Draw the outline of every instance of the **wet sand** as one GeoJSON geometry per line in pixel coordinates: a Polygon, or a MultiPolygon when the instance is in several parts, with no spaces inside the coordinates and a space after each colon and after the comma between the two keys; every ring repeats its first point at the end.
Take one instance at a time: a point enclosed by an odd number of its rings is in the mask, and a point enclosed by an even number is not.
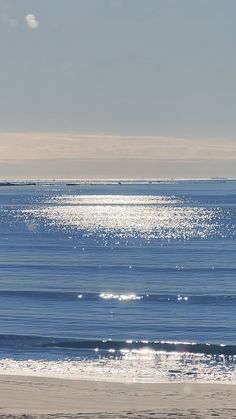
{"type": "Polygon", "coordinates": [[[0,380],[0,418],[86,418],[91,419],[114,418],[156,418],[160,419],[169,418],[184,418],[188,419],[207,418],[224,418],[231,419],[236,418],[236,385],[216,384],[190,384],[182,383],[148,384],[103,382],[37,377],[7,376],[1,375],[0,380]]]}

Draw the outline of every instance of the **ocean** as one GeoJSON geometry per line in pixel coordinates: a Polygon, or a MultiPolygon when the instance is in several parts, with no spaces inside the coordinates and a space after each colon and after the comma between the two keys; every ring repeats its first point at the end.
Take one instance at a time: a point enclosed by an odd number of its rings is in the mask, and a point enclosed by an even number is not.
{"type": "Polygon", "coordinates": [[[236,180],[206,180],[158,181],[124,181],[44,182],[32,184],[17,183],[0,187],[0,373],[143,382],[182,381],[215,382],[236,382],[236,180]]]}

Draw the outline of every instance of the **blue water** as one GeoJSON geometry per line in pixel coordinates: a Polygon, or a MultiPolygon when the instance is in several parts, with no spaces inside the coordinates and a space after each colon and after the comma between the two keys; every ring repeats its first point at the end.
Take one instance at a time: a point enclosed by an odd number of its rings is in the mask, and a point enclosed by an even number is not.
{"type": "Polygon", "coordinates": [[[0,356],[3,366],[6,358],[21,363],[27,360],[65,364],[77,365],[88,375],[103,363],[104,373],[118,370],[134,376],[134,369],[143,362],[143,369],[151,378],[165,369],[165,376],[175,377],[170,365],[181,364],[181,376],[189,374],[189,361],[192,369],[197,369],[194,378],[202,378],[206,367],[208,379],[217,370],[217,379],[235,379],[236,325],[236,181],[222,181],[211,180],[121,184],[117,183],[68,185],[61,183],[0,187],[0,356]],[[149,357],[139,358],[143,350],[150,350],[149,357]]]}

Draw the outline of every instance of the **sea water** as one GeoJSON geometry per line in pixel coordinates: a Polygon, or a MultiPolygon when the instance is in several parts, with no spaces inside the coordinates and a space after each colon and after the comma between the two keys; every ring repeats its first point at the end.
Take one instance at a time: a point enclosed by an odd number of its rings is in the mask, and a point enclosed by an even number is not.
{"type": "Polygon", "coordinates": [[[230,180],[131,182],[38,182],[34,185],[19,184],[0,187],[0,373],[53,376],[61,377],[137,381],[189,381],[236,382],[236,181],[230,180]]]}

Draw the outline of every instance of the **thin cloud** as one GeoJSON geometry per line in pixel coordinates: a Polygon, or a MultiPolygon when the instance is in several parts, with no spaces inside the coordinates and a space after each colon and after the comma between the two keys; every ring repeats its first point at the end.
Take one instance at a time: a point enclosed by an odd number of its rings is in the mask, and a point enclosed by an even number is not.
{"type": "Polygon", "coordinates": [[[33,30],[38,28],[39,24],[39,23],[35,15],[33,14],[28,14],[25,16],[25,20],[26,22],[28,27],[33,30]]]}
{"type": "Polygon", "coordinates": [[[196,161],[229,161],[236,160],[236,143],[227,139],[204,139],[200,138],[196,139],[164,137],[152,136],[135,136],[89,135],[67,133],[0,133],[0,162],[14,161],[39,160],[101,160],[132,160],[141,161],[148,160],[168,162],[179,161],[191,162],[196,161]]]}

